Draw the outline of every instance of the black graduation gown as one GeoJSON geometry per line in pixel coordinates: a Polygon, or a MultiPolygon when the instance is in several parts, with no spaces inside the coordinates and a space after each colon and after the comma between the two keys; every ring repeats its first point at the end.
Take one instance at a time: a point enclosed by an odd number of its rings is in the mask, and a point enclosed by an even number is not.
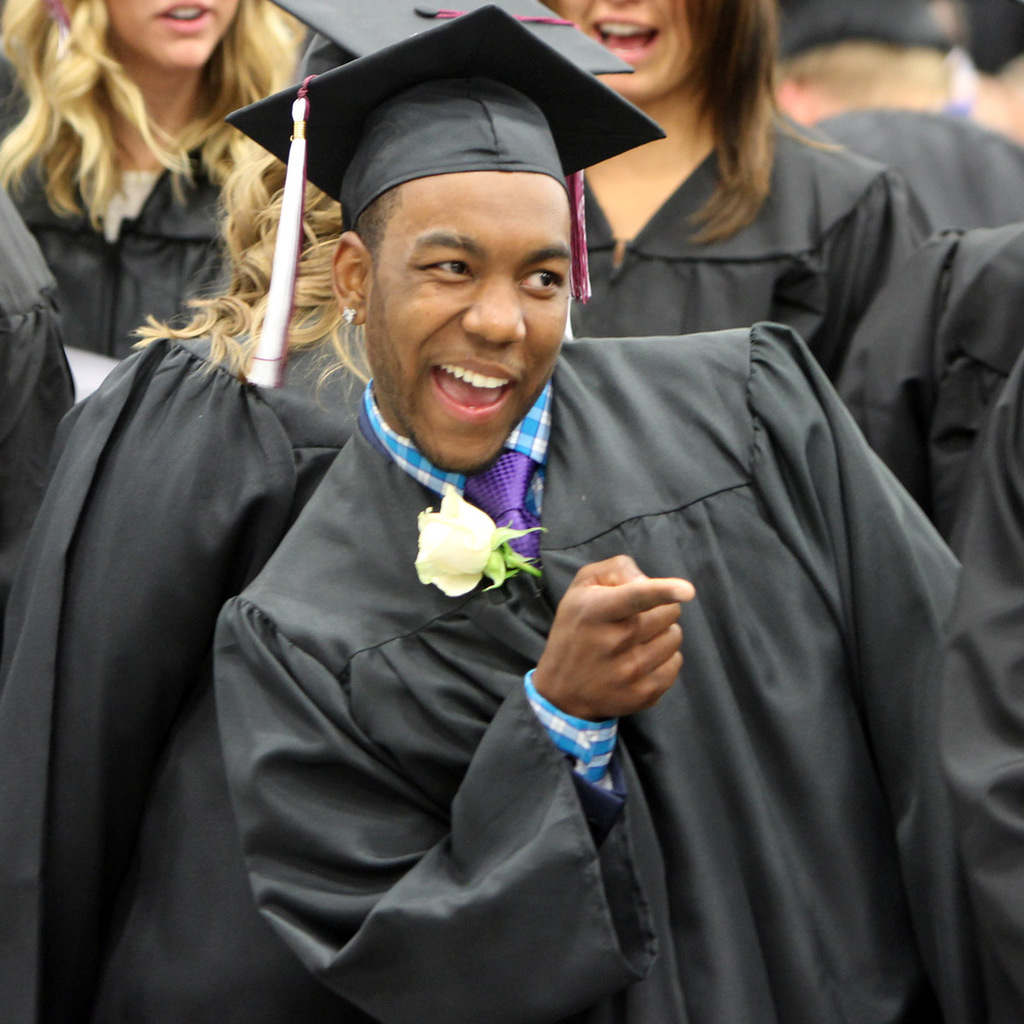
{"type": "Polygon", "coordinates": [[[73,383],[61,342],[60,324],[54,300],[55,283],[37,246],[4,191],[0,189],[0,642],[3,636],[2,625],[3,612],[16,566],[44,488],[51,446],[59,421],[73,401],[73,383]]]}
{"type": "Polygon", "coordinates": [[[713,192],[717,162],[713,153],[684,182],[626,247],[621,266],[614,263],[615,239],[593,192],[587,191],[587,228],[593,298],[585,305],[573,305],[573,330],[580,337],[616,337],[683,334],[745,326],[763,319],[791,325],[805,339],[828,375],[834,377],[842,363],[852,330],[888,274],[923,238],[927,230],[898,175],[854,154],[796,140],[785,125],[778,130],[770,194],[755,220],[726,241],[694,245],[692,215],[703,208],[713,192]]]}
{"type": "Polygon", "coordinates": [[[221,616],[215,650],[218,709],[230,784],[259,906],[313,971],[385,1024],[547,1024],[560,1020],[638,1024],[813,1024],[927,1021],[967,1022],[980,1020],[971,939],[935,744],[938,636],[953,594],[955,562],[924,517],[871,453],[806,348],[785,329],[765,324],[752,330],[678,338],[569,343],[557,367],[543,518],[541,585],[524,576],[455,600],[416,580],[417,513],[438,500],[359,436],[346,447],[263,573],[221,616]],[[569,771],[526,701],[521,675],[539,659],[557,602],[582,564],[629,552],[647,574],[689,577],[699,596],[683,612],[685,662],[681,679],[657,707],[622,721],[618,749],[629,790],[623,814],[597,850],[569,771]]]}
{"type": "Polygon", "coordinates": [[[158,343],[120,364],[100,389],[70,413],[61,429],[63,446],[12,594],[0,697],[0,1016],[6,1024],[148,1024],[269,1024],[360,1020],[309,975],[258,916],[248,887],[221,764],[210,673],[210,650],[217,611],[257,573],[349,434],[360,389],[339,376],[318,388],[321,366],[314,355],[292,357],[288,386],[275,392],[255,389],[178,344],[158,343]]]}
{"type": "Polygon", "coordinates": [[[930,230],[998,227],[1020,220],[1024,213],[1024,146],[968,118],[913,110],[876,109],[846,112],[818,123],[817,128],[854,151],[893,168],[902,174],[927,215],[930,230]]]}
{"type": "Polygon", "coordinates": [[[164,322],[174,320],[190,297],[215,291],[222,282],[223,266],[219,245],[219,190],[196,165],[194,185],[184,186],[179,200],[168,172],[161,174],[137,218],[123,221],[118,239],[112,243],[91,226],[86,215],[59,216],[49,206],[38,180],[31,177],[14,197],[23,218],[37,240],[58,283],[58,298],[64,325],[65,345],[118,358],[128,355],[137,339],[132,334],[151,315],[164,322]]]}
{"type": "MultiPolygon", "coordinates": [[[[208,291],[216,291],[223,278],[223,262],[219,247],[219,187],[211,183],[195,160],[193,184],[176,192],[170,174],[160,176],[137,219],[124,221],[117,242],[111,243],[91,226],[86,216],[59,216],[49,207],[37,174],[29,173],[13,196],[20,212],[37,240],[58,282],[66,345],[120,359],[128,355],[137,339],[131,335],[151,315],[166,323],[179,315],[187,299],[208,291]]],[[[5,135],[23,116],[28,106],[13,66],[0,54],[0,135],[5,135]]]]}
{"type": "Polygon", "coordinates": [[[964,569],[950,628],[950,640],[943,677],[942,753],[954,800],[958,831],[977,919],[988,994],[989,1024],[1016,1024],[1024,1018],[1024,715],[1021,686],[1024,639],[1024,361],[1020,359],[994,407],[985,441],[979,445],[972,491],[965,507],[961,547],[964,569]]]}
{"type": "Polygon", "coordinates": [[[957,519],[968,486],[970,466],[976,440],[1024,342],[1021,330],[1024,308],[1020,298],[1020,283],[1024,278],[1024,223],[997,229],[942,233],[929,240],[892,278],[858,328],[837,387],[868,440],[958,552],[957,519]]]}

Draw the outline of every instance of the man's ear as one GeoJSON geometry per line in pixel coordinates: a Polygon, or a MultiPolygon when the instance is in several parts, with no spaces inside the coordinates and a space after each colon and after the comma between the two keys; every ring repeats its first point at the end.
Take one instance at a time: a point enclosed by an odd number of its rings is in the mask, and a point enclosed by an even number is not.
{"type": "Polygon", "coordinates": [[[332,280],[334,293],[339,307],[353,310],[354,318],[351,322],[355,324],[365,324],[367,303],[372,277],[372,258],[362,238],[353,231],[346,231],[340,236],[333,259],[332,280]]]}

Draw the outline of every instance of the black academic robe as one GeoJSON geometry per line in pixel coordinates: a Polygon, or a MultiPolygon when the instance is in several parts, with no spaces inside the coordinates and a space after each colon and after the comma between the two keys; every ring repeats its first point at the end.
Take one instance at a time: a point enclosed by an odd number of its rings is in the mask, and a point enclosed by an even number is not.
{"type": "Polygon", "coordinates": [[[37,179],[31,176],[14,196],[20,213],[38,242],[58,283],[58,295],[67,345],[121,359],[130,353],[137,339],[133,332],[151,316],[166,323],[179,315],[187,299],[215,291],[224,278],[219,229],[220,188],[209,180],[196,161],[193,183],[176,188],[168,171],[159,177],[137,218],[123,221],[118,238],[112,242],[90,225],[87,215],[59,215],[52,210],[37,179]]]}
{"type": "Polygon", "coordinates": [[[4,191],[0,189],[0,642],[3,636],[2,617],[13,576],[45,484],[51,448],[58,423],[73,401],[72,379],[61,341],[61,328],[55,302],[56,285],[37,246],[4,191]]]}
{"type": "Polygon", "coordinates": [[[218,629],[215,672],[224,752],[255,893],[262,911],[315,973],[384,1024],[547,1024],[564,1019],[591,1024],[822,1024],[980,1021],[972,942],[935,745],[938,637],[952,597],[956,564],[927,521],[869,450],[806,348],[783,327],[689,337],[569,343],[557,366],[543,510],[542,583],[520,574],[499,588],[452,599],[416,580],[417,513],[438,500],[358,435],[343,452],[257,582],[225,606],[218,629]],[[621,721],[618,751],[628,793],[622,815],[597,848],[570,770],[526,701],[522,677],[541,655],[555,608],[580,566],[625,552],[648,574],[689,577],[698,595],[683,611],[685,661],[680,680],[656,707],[621,721]]]}
{"type": "Polygon", "coordinates": [[[900,171],[926,213],[930,231],[952,228],[966,229],[999,227],[1020,220],[1024,213],[1024,147],[1013,140],[966,117],[912,110],[875,109],[845,112],[818,123],[817,129],[856,152],[900,171]]]}
{"type": "MultiPolygon", "coordinates": [[[[690,241],[697,228],[691,217],[704,207],[714,190],[717,160],[713,153],[693,172],[626,247],[621,265],[615,265],[615,239],[593,192],[586,192],[588,246],[593,296],[588,304],[573,307],[573,330],[578,337],[608,337],[683,334],[745,326],[763,319],[787,324],[799,332],[832,379],[842,363],[852,330],[889,274],[925,236],[927,228],[897,174],[834,145],[808,144],[792,136],[799,129],[782,126],[777,132],[770,194],[753,222],[726,240],[700,244],[690,241]]],[[[807,138],[822,138],[801,128],[807,138]]]]}
{"type": "Polygon", "coordinates": [[[293,356],[287,388],[259,391],[178,344],[158,343],[122,362],[99,390],[70,413],[62,427],[61,451],[10,600],[0,696],[0,1012],[4,1024],[273,1024],[361,1020],[307,973],[258,916],[247,884],[218,750],[209,653],[218,609],[257,573],[349,435],[361,387],[338,375],[319,386],[322,365],[315,355],[293,356]]]}
{"type": "MultiPolygon", "coordinates": [[[[38,174],[30,172],[13,195],[20,212],[40,246],[57,281],[66,345],[120,359],[130,354],[136,339],[133,333],[150,315],[165,322],[179,315],[187,299],[216,290],[224,274],[219,229],[220,188],[208,178],[197,158],[193,160],[193,183],[174,186],[170,173],[162,173],[138,217],[123,222],[118,240],[110,242],[92,226],[84,213],[68,216],[56,214],[49,205],[38,174]]],[[[20,121],[27,108],[24,94],[12,64],[0,53],[0,135],[4,135],[20,121]]]]}
{"type": "Polygon", "coordinates": [[[989,1005],[988,1024],[1016,1024],[1024,1019],[1024,704],[1021,687],[1024,646],[1024,359],[1019,359],[994,409],[984,443],[979,445],[971,494],[965,506],[961,543],[963,574],[952,619],[943,682],[942,753],[954,800],[958,831],[978,924],[989,1005]]]}
{"type": "Polygon", "coordinates": [[[957,519],[970,479],[969,469],[979,434],[1024,342],[1024,307],[1019,286],[1024,277],[1024,223],[997,229],[941,233],[930,240],[892,277],[859,327],[836,386],[869,441],[958,552],[957,519]]]}

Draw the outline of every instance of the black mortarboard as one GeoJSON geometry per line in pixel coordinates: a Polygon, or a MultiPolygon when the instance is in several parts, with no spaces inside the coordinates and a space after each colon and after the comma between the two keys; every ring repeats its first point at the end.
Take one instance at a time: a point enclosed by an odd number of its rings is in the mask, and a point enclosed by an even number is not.
{"type": "Polygon", "coordinates": [[[441,2],[416,2],[388,0],[274,0],[279,5],[317,33],[305,57],[304,68],[307,74],[320,74],[359,56],[372,53],[464,14],[488,5],[497,6],[519,20],[535,35],[582,68],[596,74],[633,72],[632,66],[613,55],[608,49],[578,30],[573,22],[560,18],[538,0],[454,0],[452,8],[441,2]]]}
{"type": "Polygon", "coordinates": [[[851,40],[872,40],[899,46],[932,48],[947,52],[951,47],[951,41],[932,11],[929,0],[780,0],[780,52],[783,57],[792,57],[808,50],[851,40]]]}
{"type": "MultiPolygon", "coordinates": [[[[574,220],[574,294],[585,296],[585,239],[580,236],[582,187],[577,171],[664,135],[655,123],[593,75],[538,38],[516,18],[494,6],[485,6],[306,81],[299,89],[290,89],[229,115],[229,121],[292,167],[304,161],[307,179],[342,202],[344,222],[350,226],[374,199],[396,185],[418,178],[465,171],[504,170],[543,173],[567,183],[574,220]]],[[[281,265],[294,267],[294,254],[281,257],[281,265]]]]}
{"type": "MultiPolygon", "coordinates": [[[[364,144],[364,130],[375,113],[397,95],[420,84],[441,80],[487,78],[521,94],[540,110],[557,148],[564,176],[664,135],[655,123],[595,77],[537,38],[513,17],[491,4],[315,77],[307,86],[310,111],[306,129],[308,178],[321,189],[341,201],[343,175],[364,144]]],[[[442,101],[426,114],[434,130],[415,146],[391,146],[373,136],[365,144],[379,143],[379,158],[420,164],[419,177],[461,169],[497,169],[505,166],[499,139],[494,158],[459,134],[490,120],[483,106],[451,108],[442,101]],[[468,146],[475,152],[463,165],[451,166],[452,152],[468,146]],[[438,158],[444,163],[438,171],[429,169],[438,158]]],[[[291,107],[298,95],[294,87],[231,114],[227,120],[283,160],[287,160],[292,126],[291,107]]],[[[359,208],[343,211],[350,224],[369,200],[362,196],[359,208]]],[[[518,137],[511,144],[521,151],[525,145],[518,137]]],[[[384,181],[390,175],[381,167],[376,174],[384,181]]],[[[520,130],[514,113],[507,124],[520,130]]],[[[577,32],[584,41],[603,47],[577,32]]]]}

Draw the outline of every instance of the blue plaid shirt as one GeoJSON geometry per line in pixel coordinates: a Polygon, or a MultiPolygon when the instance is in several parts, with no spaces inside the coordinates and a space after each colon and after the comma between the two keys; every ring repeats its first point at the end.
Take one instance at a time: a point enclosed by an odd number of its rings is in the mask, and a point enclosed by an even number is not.
{"type": "MultiPolygon", "coordinates": [[[[575,771],[588,781],[603,785],[608,783],[608,768],[614,749],[617,733],[617,720],[590,722],[566,714],[546,700],[534,689],[531,670],[524,679],[527,695],[533,709],[558,748],[573,759],[575,771]]],[[[416,449],[410,440],[397,434],[382,418],[373,395],[371,381],[364,391],[364,407],[368,421],[375,435],[400,468],[436,494],[442,495],[447,485],[453,486],[460,495],[465,491],[466,475],[438,470],[416,449]]],[[[505,448],[526,454],[539,464],[527,496],[527,503],[539,517],[542,507],[544,474],[550,433],[552,386],[550,380],[533,405],[505,442],[505,448]]]]}
{"type": "MultiPolygon", "coordinates": [[[[467,482],[464,474],[442,471],[433,466],[414,446],[410,440],[399,435],[382,418],[373,395],[371,380],[364,392],[364,406],[369,422],[377,437],[397,464],[407,473],[429,489],[442,497],[447,485],[452,485],[461,496],[467,482]]],[[[508,437],[504,448],[525,454],[540,465],[532,480],[526,501],[531,510],[540,517],[542,505],[543,480],[551,423],[551,385],[550,380],[529,411],[508,437]]]]}

